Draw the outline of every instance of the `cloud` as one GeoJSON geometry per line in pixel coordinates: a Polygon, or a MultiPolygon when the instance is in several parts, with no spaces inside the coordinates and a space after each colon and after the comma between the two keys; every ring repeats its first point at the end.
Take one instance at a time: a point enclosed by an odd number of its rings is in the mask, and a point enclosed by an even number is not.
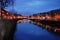
{"type": "Polygon", "coordinates": [[[34,1],[32,2],[25,3],[30,6],[40,5],[42,3],[39,1],[34,1]]]}
{"type": "Polygon", "coordinates": [[[41,12],[50,11],[50,10],[60,8],[60,4],[59,6],[60,2],[59,0],[16,0],[14,5],[14,9],[19,13],[20,11],[20,14],[24,15],[28,15],[41,12]]]}

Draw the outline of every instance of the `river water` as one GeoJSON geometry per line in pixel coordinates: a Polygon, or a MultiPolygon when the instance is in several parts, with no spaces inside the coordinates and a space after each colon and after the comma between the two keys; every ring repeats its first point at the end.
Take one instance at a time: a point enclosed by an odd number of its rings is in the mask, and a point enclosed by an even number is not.
{"type": "Polygon", "coordinates": [[[17,24],[17,28],[15,29],[17,29],[14,36],[14,40],[60,40],[60,37],[55,35],[54,35],[46,30],[42,28],[38,27],[38,26],[28,22],[22,22],[17,24]]]}

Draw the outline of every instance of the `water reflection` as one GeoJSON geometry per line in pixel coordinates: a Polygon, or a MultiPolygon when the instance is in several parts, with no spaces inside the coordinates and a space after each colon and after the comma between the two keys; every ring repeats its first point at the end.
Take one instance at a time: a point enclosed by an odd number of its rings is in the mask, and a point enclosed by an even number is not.
{"type": "Polygon", "coordinates": [[[48,32],[48,31],[37,26],[28,22],[22,22],[17,24],[17,28],[14,38],[14,40],[60,40],[60,37],[54,35],[48,32]]]}

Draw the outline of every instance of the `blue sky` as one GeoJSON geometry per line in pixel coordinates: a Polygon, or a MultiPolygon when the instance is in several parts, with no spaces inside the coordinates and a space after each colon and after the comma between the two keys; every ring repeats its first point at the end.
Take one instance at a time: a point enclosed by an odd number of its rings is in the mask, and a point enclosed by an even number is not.
{"type": "MultiPolygon", "coordinates": [[[[15,11],[19,12],[17,13],[25,16],[34,14],[42,12],[46,12],[54,9],[60,8],[60,0],[15,0],[14,7],[15,11]]],[[[8,7],[8,8],[10,11],[12,7],[8,7]]]]}

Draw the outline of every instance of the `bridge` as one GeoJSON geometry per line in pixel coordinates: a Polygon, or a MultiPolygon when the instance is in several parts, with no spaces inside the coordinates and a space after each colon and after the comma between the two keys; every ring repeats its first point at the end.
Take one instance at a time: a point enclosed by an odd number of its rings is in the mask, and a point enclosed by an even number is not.
{"type": "MultiPolygon", "coordinates": [[[[15,14],[10,13],[3,10],[2,10],[2,12],[1,12],[2,14],[1,15],[2,15],[2,19],[0,19],[0,24],[3,23],[2,25],[4,25],[3,27],[3,29],[1,29],[2,30],[1,33],[4,33],[5,35],[4,37],[3,34],[2,34],[2,38],[4,38],[4,40],[13,40],[14,31],[16,30],[16,25],[17,23],[24,22],[24,21],[27,21],[32,23],[40,27],[41,26],[42,28],[47,29],[48,31],[51,31],[55,33],[60,35],[60,25],[59,24],[60,24],[60,14],[55,13],[55,15],[52,17],[51,15],[45,14],[45,16],[41,15],[34,16],[33,14],[32,16],[22,16],[18,14],[18,15],[14,15],[15,14]],[[4,30],[5,27],[6,27],[6,30],[4,30]],[[4,31],[6,32],[4,33],[4,31]],[[8,36],[8,35],[10,35],[8,36]],[[4,24],[5,24],[5,25],[4,24]],[[12,37],[11,37],[12,36],[12,37]],[[8,37],[8,38],[7,38],[8,37]]],[[[1,26],[2,27],[2,26],[1,26]]],[[[1,38],[0,39],[1,39],[1,38]]]]}
{"type": "Polygon", "coordinates": [[[59,27],[60,21],[60,14],[56,13],[55,13],[53,17],[51,15],[45,14],[45,16],[40,15],[34,16],[25,16],[17,15],[17,16],[13,14],[3,11],[2,12],[2,17],[5,19],[13,20],[12,19],[17,20],[17,22],[22,22],[27,21],[31,22],[29,21],[39,22],[38,25],[39,23],[45,25],[46,29],[48,28],[49,29],[52,27],[54,30],[54,32],[59,31],[60,33],[60,25],[59,27]],[[54,26],[55,26],[55,27],[54,28],[54,26]]]}

